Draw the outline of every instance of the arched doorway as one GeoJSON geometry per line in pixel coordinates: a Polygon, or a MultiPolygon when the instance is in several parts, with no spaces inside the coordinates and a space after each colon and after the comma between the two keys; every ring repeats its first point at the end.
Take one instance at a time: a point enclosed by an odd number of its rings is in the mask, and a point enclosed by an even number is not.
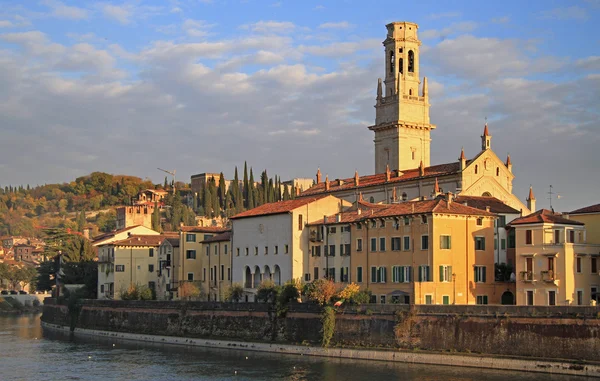
{"type": "Polygon", "coordinates": [[[251,270],[249,266],[246,266],[245,271],[244,287],[247,288],[252,288],[252,274],[251,270]]]}
{"type": "Polygon", "coordinates": [[[259,284],[260,286],[261,279],[261,275],[260,268],[257,266],[255,266],[254,276],[253,285],[254,287],[252,288],[258,288],[259,284]]]}
{"type": "Polygon", "coordinates": [[[275,265],[274,269],[273,280],[274,281],[276,285],[281,285],[281,278],[280,269],[278,265],[275,265]]]}
{"type": "Polygon", "coordinates": [[[502,294],[501,299],[501,304],[504,305],[513,305],[515,304],[515,300],[514,295],[513,293],[509,291],[506,291],[502,294]]]}
{"type": "Polygon", "coordinates": [[[264,268],[263,278],[265,281],[268,280],[272,280],[272,274],[270,269],[268,265],[265,265],[264,268]]]}

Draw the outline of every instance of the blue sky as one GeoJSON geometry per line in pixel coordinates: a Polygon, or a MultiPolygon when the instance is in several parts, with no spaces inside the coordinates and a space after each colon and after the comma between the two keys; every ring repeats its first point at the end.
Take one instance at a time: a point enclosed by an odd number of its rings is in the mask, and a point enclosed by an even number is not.
{"type": "Polygon", "coordinates": [[[201,172],[223,171],[228,178],[246,159],[258,172],[264,168],[285,178],[314,176],[317,166],[332,179],[374,172],[372,133],[367,128],[374,120],[374,101],[377,78],[383,76],[383,42],[387,22],[404,20],[418,23],[422,44],[420,73],[429,78],[432,122],[439,126],[432,134],[432,164],[454,161],[463,146],[468,157],[477,154],[485,116],[493,134],[492,148],[503,160],[510,152],[515,171],[514,193],[523,200],[531,183],[538,196],[538,206],[548,206],[544,194],[551,183],[563,197],[553,204],[562,211],[598,203],[599,155],[600,53],[600,0],[562,1],[447,2],[349,1],[222,1],[218,0],[126,1],[0,1],[0,18],[0,184],[36,184],[68,181],[96,170],[163,180],[156,167],[176,169],[180,180],[201,172]]]}

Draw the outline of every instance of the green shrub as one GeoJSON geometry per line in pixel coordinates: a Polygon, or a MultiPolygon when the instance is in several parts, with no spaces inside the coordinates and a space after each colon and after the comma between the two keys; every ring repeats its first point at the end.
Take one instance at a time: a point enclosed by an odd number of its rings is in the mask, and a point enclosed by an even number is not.
{"type": "Polygon", "coordinates": [[[322,319],[322,347],[329,347],[332,338],[334,333],[335,327],[335,310],[332,306],[327,306],[323,308],[322,319]]]}
{"type": "Polygon", "coordinates": [[[275,285],[275,283],[271,280],[266,280],[261,282],[257,290],[256,298],[258,302],[263,302],[275,304],[277,300],[279,294],[281,290],[281,287],[275,285]]]}
{"type": "Polygon", "coordinates": [[[241,300],[243,296],[244,290],[242,285],[238,283],[233,283],[229,288],[225,290],[224,295],[224,299],[228,301],[237,302],[241,300]]]}

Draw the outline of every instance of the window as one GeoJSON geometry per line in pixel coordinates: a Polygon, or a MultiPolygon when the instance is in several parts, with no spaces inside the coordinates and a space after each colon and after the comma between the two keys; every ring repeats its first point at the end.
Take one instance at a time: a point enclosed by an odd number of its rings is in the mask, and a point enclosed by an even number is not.
{"type": "Polygon", "coordinates": [[[358,251],[362,251],[362,239],[358,238],[356,242],[357,242],[356,249],[358,251]]]}
{"type": "Polygon", "coordinates": [[[264,255],[268,255],[268,246],[265,246],[264,249],[264,255]]]}
{"type": "Polygon", "coordinates": [[[386,297],[385,295],[381,295],[380,298],[380,304],[386,304],[386,297]]]}
{"type": "Polygon", "coordinates": [[[532,306],[533,304],[534,306],[534,294],[533,290],[527,290],[526,293],[526,305],[532,306]]]}
{"type": "Polygon", "coordinates": [[[149,264],[148,266],[148,270],[150,273],[154,272],[154,266],[153,264],[149,264]]]}
{"type": "Polygon", "coordinates": [[[514,249],[516,246],[516,242],[515,231],[516,230],[512,229],[508,232],[508,248],[510,249],[514,249]]]}
{"type": "Polygon", "coordinates": [[[591,260],[591,272],[595,274],[598,272],[597,265],[597,259],[596,257],[592,257],[591,260]]]}
{"type": "Polygon", "coordinates": [[[330,227],[329,229],[329,233],[331,234],[335,234],[337,230],[336,227],[330,227]]]}
{"type": "Polygon", "coordinates": [[[506,216],[502,215],[500,215],[497,223],[499,228],[500,227],[505,227],[506,225],[506,216]]]}
{"type": "Polygon", "coordinates": [[[451,236],[447,235],[443,235],[441,236],[440,237],[440,248],[443,249],[451,249],[451,236]]]}
{"type": "Polygon", "coordinates": [[[227,280],[231,280],[231,268],[227,268],[227,280]]]}
{"type": "Polygon", "coordinates": [[[371,244],[370,249],[372,252],[376,252],[377,250],[377,238],[371,238],[371,244]]]}
{"type": "Polygon", "coordinates": [[[345,225],[347,226],[342,226],[341,231],[342,232],[350,232],[350,225],[345,225]]]}
{"type": "Polygon", "coordinates": [[[303,218],[302,214],[299,214],[298,217],[298,230],[302,230],[304,226],[303,225],[303,218]]]}
{"type": "Polygon", "coordinates": [[[410,237],[408,236],[404,236],[403,239],[403,250],[405,251],[409,251],[410,249],[410,237]]]}
{"type": "Polygon", "coordinates": [[[188,273],[187,276],[187,280],[190,281],[194,281],[194,273],[188,273]]]}
{"type": "MultiPolygon", "coordinates": [[[[404,224],[405,226],[409,226],[410,225],[410,221],[409,217],[407,217],[405,216],[403,220],[404,220],[404,224]]],[[[406,195],[404,192],[403,197],[404,200],[404,195],[406,195]]]]}
{"type": "Polygon", "coordinates": [[[548,291],[548,305],[551,306],[555,306],[556,304],[556,291],[548,291]]]}
{"type": "Polygon", "coordinates": [[[154,248],[150,248],[149,251],[149,257],[154,257],[154,248]]]}
{"type": "Polygon", "coordinates": [[[504,250],[506,249],[506,239],[501,239],[500,244],[501,242],[501,249],[504,250]]]}
{"type": "Polygon", "coordinates": [[[385,228],[386,224],[385,220],[382,219],[380,222],[380,228],[385,228]]]}
{"type": "Polygon", "coordinates": [[[475,165],[474,172],[476,174],[478,174],[478,165],[475,165]]]}
{"type": "Polygon", "coordinates": [[[377,268],[377,278],[376,282],[381,283],[385,283],[386,281],[386,268],[382,266],[382,267],[377,268]]]}
{"type": "Polygon", "coordinates": [[[351,248],[350,249],[350,244],[340,244],[340,256],[349,256],[351,248]]]}
{"type": "Polygon", "coordinates": [[[420,266],[419,267],[419,272],[418,281],[421,282],[432,281],[431,277],[430,268],[428,265],[422,265],[420,266]]]}
{"type": "Polygon", "coordinates": [[[313,246],[312,249],[311,253],[314,258],[315,256],[320,257],[321,255],[321,246],[319,245],[317,246],[313,246]]]}
{"type": "Polygon", "coordinates": [[[245,255],[248,256],[249,254],[249,249],[247,246],[245,249],[245,255]]]}
{"type": "Polygon", "coordinates": [[[425,295],[425,304],[429,305],[433,304],[433,295],[429,294],[427,295],[425,295]]]}
{"type": "Polygon", "coordinates": [[[358,283],[362,283],[363,281],[363,276],[362,267],[357,267],[357,281],[358,283]]]}
{"type": "Polygon", "coordinates": [[[483,218],[477,218],[477,226],[482,226],[483,224],[483,218]]]}
{"type": "Polygon", "coordinates": [[[340,281],[343,282],[348,282],[349,267],[342,267],[340,270],[340,281]]]}
{"type": "Polygon", "coordinates": [[[421,222],[422,224],[426,224],[428,223],[428,219],[426,215],[422,215],[421,218],[421,222]]]}
{"type": "Polygon", "coordinates": [[[411,272],[411,267],[409,266],[393,266],[392,269],[392,282],[397,283],[408,283],[412,281],[411,272]]]}
{"type": "Polygon", "coordinates": [[[448,295],[443,295],[442,298],[442,303],[445,305],[449,305],[450,303],[450,299],[448,295]]]}
{"type": "Polygon", "coordinates": [[[228,246],[226,243],[224,246],[224,254],[227,255],[228,253],[228,246]]]}
{"type": "Polygon", "coordinates": [[[311,278],[310,280],[311,276],[310,278],[310,273],[305,273],[304,277],[304,281],[306,282],[310,282],[311,278]]]}
{"type": "Polygon", "coordinates": [[[375,203],[375,201],[374,197],[370,197],[369,202],[371,203],[375,203]]]}
{"type": "Polygon", "coordinates": [[[488,303],[488,296],[486,295],[477,295],[476,300],[476,304],[483,305],[487,305],[488,303]]]}
{"type": "Polygon", "coordinates": [[[576,256],[576,271],[577,273],[581,273],[582,271],[582,258],[578,256],[577,258],[576,256]]]}
{"type": "Polygon", "coordinates": [[[329,268],[328,271],[328,276],[327,276],[329,280],[335,281],[336,277],[335,279],[335,268],[329,268]]]}
{"type": "Polygon", "coordinates": [[[379,242],[380,240],[379,247],[379,251],[386,251],[386,238],[384,237],[380,237],[379,242]]]}
{"type": "Polygon", "coordinates": [[[475,266],[474,269],[474,278],[476,283],[485,283],[486,281],[486,266],[475,266]]]}
{"type": "Polygon", "coordinates": [[[104,293],[104,284],[103,284],[101,285],[100,286],[100,293],[104,293]]]}
{"type": "Polygon", "coordinates": [[[525,242],[527,245],[531,245],[532,243],[532,230],[526,230],[525,241],[525,242]]]}
{"type": "Polygon", "coordinates": [[[186,236],[186,242],[195,242],[196,240],[196,235],[191,233],[187,233],[186,236]]]}
{"type": "Polygon", "coordinates": [[[411,50],[409,50],[408,55],[408,71],[409,73],[413,73],[414,71],[414,52],[411,50]]]}
{"type": "Polygon", "coordinates": [[[421,250],[428,250],[428,235],[422,235],[421,238],[421,250]]]}
{"type": "Polygon", "coordinates": [[[203,275],[202,280],[205,281],[206,281],[206,268],[203,268],[203,275]]]}
{"type": "Polygon", "coordinates": [[[481,251],[485,250],[485,237],[482,237],[478,236],[476,237],[475,238],[475,250],[481,251]]]}
{"type": "Polygon", "coordinates": [[[125,270],[125,266],[123,265],[115,265],[115,272],[124,272],[125,270]]]}
{"type": "Polygon", "coordinates": [[[289,246],[287,243],[284,247],[285,250],[285,254],[288,254],[289,252],[289,246]]]}
{"type": "Polygon", "coordinates": [[[372,220],[371,223],[371,228],[376,228],[377,226],[377,222],[376,220],[372,220]]]}
{"type": "Polygon", "coordinates": [[[442,282],[450,282],[452,279],[452,266],[443,265],[439,265],[439,281],[442,282]]]}
{"type": "Polygon", "coordinates": [[[391,238],[391,250],[394,251],[399,251],[401,248],[401,238],[399,237],[395,237],[391,238]]]}
{"type": "Polygon", "coordinates": [[[155,282],[151,281],[149,282],[148,283],[148,288],[151,290],[155,290],[156,287],[155,282]]]}
{"type": "Polygon", "coordinates": [[[221,265],[220,274],[220,280],[224,280],[224,265],[221,265]]]}
{"type": "Polygon", "coordinates": [[[274,255],[277,255],[278,253],[278,245],[275,245],[274,248],[274,255]]]}
{"type": "Polygon", "coordinates": [[[583,305],[583,290],[577,290],[576,293],[576,297],[577,305],[583,305]]]}
{"type": "Polygon", "coordinates": [[[254,249],[254,255],[258,255],[258,246],[255,246],[254,249]]]}
{"type": "Polygon", "coordinates": [[[186,259],[196,259],[196,250],[186,250],[186,259]]]}
{"type": "Polygon", "coordinates": [[[312,279],[317,280],[319,277],[319,269],[318,267],[314,267],[313,271],[314,273],[314,278],[312,279]]]}
{"type": "Polygon", "coordinates": [[[568,243],[574,243],[575,239],[575,232],[574,230],[570,230],[569,233],[569,239],[568,243]]]}
{"type": "Polygon", "coordinates": [[[211,234],[206,234],[203,236],[203,240],[207,240],[211,238],[212,238],[213,235],[211,234]]]}
{"type": "Polygon", "coordinates": [[[329,245],[329,256],[335,256],[335,245],[329,245]]]}
{"type": "Polygon", "coordinates": [[[205,249],[206,256],[209,256],[210,254],[210,245],[208,244],[205,249]]]}
{"type": "Polygon", "coordinates": [[[218,255],[218,243],[216,243],[214,247],[214,255],[218,255]]]}
{"type": "Polygon", "coordinates": [[[362,230],[362,225],[361,223],[357,223],[356,228],[358,230],[362,230]]]}

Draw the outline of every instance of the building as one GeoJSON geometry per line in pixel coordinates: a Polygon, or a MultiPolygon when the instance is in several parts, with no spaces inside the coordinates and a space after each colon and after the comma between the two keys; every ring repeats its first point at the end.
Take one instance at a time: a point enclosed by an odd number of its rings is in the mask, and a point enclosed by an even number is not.
{"type": "MultiPolygon", "coordinates": [[[[207,279],[206,268],[204,265],[204,259],[202,255],[205,251],[205,245],[203,242],[216,235],[222,233],[228,229],[220,227],[181,226],[179,234],[179,255],[173,257],[172,278],[172,291],[177,292],[178,288],[185,283],[190,282],[201,290],[205,290],[201,279],[207,279]]],[[[207,298],[206,293],[200,298],[207,298]]]]}
{"type": "Polygon", "coordinates": [[[375,133],[375,175],[359,176],[356,171],[353,177],[330,180],[327,175],[324,180],[319,169],[317,173],[315,185],[302,193],[301,197],[312,197],[324,194],[329,194],[351,202],[357,201],[360,192],[367,201],[374,203],[392,203],[398,201],[429,199],[436,182],[443,193],[450,192],[458,195],[495,197],[512,208],[527,214],[531,211],[512,193],[512,183],[514,178],[510,156],[503,162],[492,149],[490,130],[486,122],[481,137],[481,149],[473,158],[467,159],[463,149],[455,161],[434,165],[430,164],[430,132],[437,127],[430,123],[427,79],[420,80],[419,68],[420,64],[419,51],[421,43],[417,37],[418,24],[406,22],[395,22],[387,25],[387,35],[383,43],[385,50],[385,80],[378,80],[375,124],[368,128],[375,133]]]}
{"type": "Polygon", "coordinates": [[[125,239],[132,235],[159,235],[159,232],[155,231],[148,227],[137,225],[131,226],[125,228],[102,234],[97,236],[92,239],[92,245],[96,247],[125,239]]]}
{"type": "Polygon", "coordinates": [[[21,243],[13,246],[14,260],[18,262],[22,262],[37,263],[39,260],[38,255],[39,251],[35,252],[36,246],[25,243],[21,243]]]}
{"type": "Polygon", "coordinates": [[[172,262],[174,257],[179,257],[179,247],[180,241],[179,236],[170,236],[163,240],[158,250],[158,279],[156,295],[158,300],[172,300],[174,295],[172,287],[173,276],[172,275],[172,262]]]}
{"type": "MultiPolygon", "coordinates": [[[[220,178],[220,173],[199,173],[201,174],[191,175],[191,193],[196,195],[203,191],[205,184],[213,179],[218,187],[220,178]]],[[[226,189],[228,189],[231,182],[232,181],[224,179],[225,181],[226,189]]]]}
{"type": "Polygon", "coordinates": [[[471,196],[460,196],[455,198],[455,202],[468,206],[483,210],[488,210],[497,215],[494,226],[494,251],[495,263],[500,264],[506,264],[514,269],[515,261],[515,251],[508,248],[508,231],[506,228],[507,223],[517,218],[521,217],[521,212],[505,204],[495,197],[471,196]]]}
{"type": "Polygon", "coordinates": [[[135,204],[144,204],[148,203],[152,204],[157,203],[162,203],[165,197],[169,192],[165,190],[161,189],[147,189],[139,192],[137,199],[135,204]]]}
{"type": "Polygon", "coordinates": [[[126,206],[121,206],[116,208],[116,213],[117,217],[116,224],[116,229],[121,230],[133,226],[141,225],[150,229],[152,228],[152,217],[155,207],[161,208],[161,205],[156,205],[153,203],[147,203],[143,204],[138,204],[126,206]]]}
{"type": "Polygon", "coordinates": [[[146,286],[155,292],[158,279],[159,260],[158,249],[166,237],[177,237],[173,235],[132,235],[125,239],[101,245],[98,248],[98,299],[120,299],[122,293],[128,290],[131,285],[146,286]]]}
{"type": "Polygon", "coordinates": [[[226,231],[209,238],[203,242],[205,250],[203,257],[203,275],[209,273],[209,279],[203,277],[202,281],[203,283],[204,293],[209,301],[223,301],[225,292],[232,284],[232,275],[231,271],[232,267],[231,242],[231,231],[226,231]]]}
{"type": "Polygon", "coordinates": [[[290,193],[290,195],[293,191],[295,195],[296,189],[300,191],[308,190],[310,188],[314,185],[314,180],[311,178],[295,178],[290,180],[282,182],[282,196],[285,189],[284,187],[287,186],[290,193]]]}
{"type": "Polygon", "coordinates": [[[232,217],[233,282],[243,284],[246,292],[246,296],[249,300],[253,300],[256,289],[262,280],[271,279],[278,285],[293,279],[302,279],[308,268],[308,264],[305,260],[309,251],[309,233],[307,225],[329,215],[337,213],[350,204],[332,196],[321,195],[316,197],[308,197],[304,198],[265,204],[232,217]]]}
{"type": "Polygon", "coordinates": [[[353,282],[372,292],[372,303],[434,304],[500,304],[503,300],[507,304],[512,304],[514,299],[514,284],[494,282],[494,249],[491,243],[494,238],[494,223],[496,215],[488,211],[456,203],[450,194],[430,200],[407,202],[389,205],[372,204],[360,201],[347,211],[328,217],[326,225],[311,224],[317,228],[311,232],[312,249],[310,262],[313,267],[305,277],[315,279],[326,274],[329,278],[342,283],[353,282]],[[323,266],[323,257],[329,260],[329,265],[323,266]]]}
{"type": "Polygon", "coordinates": [[[578,209],[568,213],[568,218],[575,221],[581,222],[585,224],[586,232],[586,242],[592,244],[600,244],[600,204],[594,205],[578,209]]]}
{"type": "Polygon", "coordinates": [[[598,259],[600,255],[600,245],[587,243],[586,227],[583,223],[548,210],[542,209],[530,215],[513,220],[509,225],[515,231],[515,244],[517,277],[516,292],[518,305],[589,305],[591,300],[597,301],[600,282],[598,259]]]}

